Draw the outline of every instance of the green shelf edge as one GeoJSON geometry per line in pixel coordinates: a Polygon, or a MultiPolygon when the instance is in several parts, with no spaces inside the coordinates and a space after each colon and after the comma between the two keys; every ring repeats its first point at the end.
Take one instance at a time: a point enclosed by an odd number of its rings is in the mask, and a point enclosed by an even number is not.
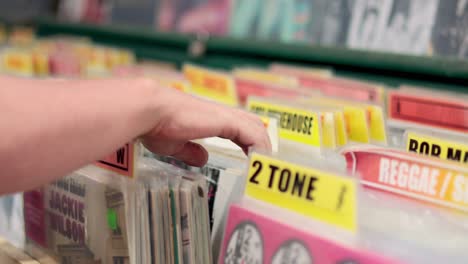
{"type": "Polygon", "coordinates": [[[415,85],[422,85],[434,88],[446,89],[468,93],[468,61],[438,57],[424,57],[346,49],[338,47],[324,47],[299,44],[288,44],[266,41],[232,39],[234,38],[212,36],[205,42],[206,52],[202,57],[196,58],[191,57],[187,52],[190,44],[196,39],[196,35],[174,33],[156,32],[152,30],[132,27],[102,26],[81,24],[63,23],[47,18],[43,18],[37,21],[37,31],[39,36],[44,36],[60,34],[67,34],[87,36],[100,43],[133,49],[139,58],[159,59],[175,63],[180,66],[183,62],[188,61],[210,66],[228,69],[236,66],[249,65],[258,65],[263,66],[273,61],[296,64],[325,66],[333,68],[339,75],[366,79],[394,86],[404,83],[415,85]]]}

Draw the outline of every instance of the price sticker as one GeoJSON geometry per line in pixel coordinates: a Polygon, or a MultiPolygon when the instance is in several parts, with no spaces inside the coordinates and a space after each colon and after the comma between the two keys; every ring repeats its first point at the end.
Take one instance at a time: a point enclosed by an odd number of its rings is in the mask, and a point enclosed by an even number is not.
{"type": "Polygon", "coordinates": [[[354,232],[357,230],[357,214],[356,210],[357,206],[357,187],[356,183],[353,179],[316,169],[301,166],[259,154],[253,153],[250,160],[245,194],[251,197],[295,212],[314,219],[354,232]]]}

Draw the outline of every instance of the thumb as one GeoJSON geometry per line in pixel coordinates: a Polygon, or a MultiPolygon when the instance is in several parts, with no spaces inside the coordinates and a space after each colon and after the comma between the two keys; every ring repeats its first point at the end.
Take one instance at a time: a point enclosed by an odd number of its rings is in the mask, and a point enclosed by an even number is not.
{"type": "Polygon", "coordinates": [[[194,166],[199,167],[203,166],[207,163],[208,159],[208,153],[203,146],[200,145],[196,143],[192,142],[188,141],[190,142],[185,143],[181,149],[177,152],[172,155],[174,157],[185,162],[187,164],[191,166],[194,166]]]}

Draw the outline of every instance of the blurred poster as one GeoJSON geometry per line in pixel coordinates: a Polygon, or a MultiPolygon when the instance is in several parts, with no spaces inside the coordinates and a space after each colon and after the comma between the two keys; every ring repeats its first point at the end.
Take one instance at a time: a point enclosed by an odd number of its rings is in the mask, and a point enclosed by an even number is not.
{"type": "Polygon", "coordinates": [[[311,42],[314,43],[324,45],[345,45],[347,37],[348,29],[350,22],[354,4],[354,0],[314,0],[312,8],[312,13],[311,42]]]}
{"type": "Polygon", "coordinates": [[[394,0],[393,6],[387,23],[383,30],[375,48],[379,50],[417,55],[430,55],[430,49],[431,36],[439,0],[394,0]]]}
{"type": "Polygon", "coordinates": [[[462,58],[468,58],[468,0],[445,0],[440,2],[434,27],[432,39],[434,54],[462,58]]]}
{"type": "Polygon", "coordinates": [[[348,34],[347,45],[352,48],[369,49],[374,49],[378,44],[381,32],[384,30],[391,11],[393,0],[356,0],[353,9],[351,23],[348,34]]]}
{"type": "Polygon", "coordinates": [[[223,35],[227,32],[229,20],[230,6],[230,0],[159,0],[159,5],[157,9],[156,29],[163,31],[176,31],[186,33],[202,32],[217,35],[223,35]]]}
{"type": "Polygon", "coordinates": [[[110,0],[61,0],[59,4],[58,11],[58,18],[66,21],[75,22],[84,22],[100,24],[108,21],[110,8],[110,0]]]}
{"type": "Polygon", "coordinates": [[[262,0],[234,0],[231,12],[231,16],[230,21],[229,34],[234,37],[240,38],[244,38],[255,37],[257,29],[260,15],[261,15],[261,9],[263,2],[262,0]]]}
{"type": "Polygon", "coordinates": [[[151,28],[153,27],[155,19],[154,17],[155,15],[154,11],[156,7],[159,0],[113,0],[111,10],[111,24],[124,25],[139,26],[151,28]]]}
{"type": "Polygon", "coordinates": [[[284,42],[310,42],[312,36],[311,34],[312,10],[314,6],[313,1],[305,0],[235,0],[233,4],[230,26],[230,35],[235,37],[246,38],[255,38],[265,40],[276,40],[284,42]]]}

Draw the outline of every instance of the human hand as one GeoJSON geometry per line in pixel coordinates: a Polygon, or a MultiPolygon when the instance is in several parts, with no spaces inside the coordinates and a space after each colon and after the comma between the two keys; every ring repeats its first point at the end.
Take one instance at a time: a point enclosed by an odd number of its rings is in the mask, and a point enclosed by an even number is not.
{"type": "Polygon", "coordinates": [[[200,145],[190,141],[192,140],[210,137],[219,137],[231,140],[242,148],[246,154],[250,146],[257,150],[267,152],[271,152],[271,144],[265,127],[262,121],[255,115],[239,109],[231,108],[201,99],[167,88],[159,96],[158,101],[162,102],[158,112],[158,124],[142,137],[142,141],[147,148],[157,154],[172,156],[181,160],[192,166],[202,166],[207,162],[208,154],[206,150],[200,145]]]}

